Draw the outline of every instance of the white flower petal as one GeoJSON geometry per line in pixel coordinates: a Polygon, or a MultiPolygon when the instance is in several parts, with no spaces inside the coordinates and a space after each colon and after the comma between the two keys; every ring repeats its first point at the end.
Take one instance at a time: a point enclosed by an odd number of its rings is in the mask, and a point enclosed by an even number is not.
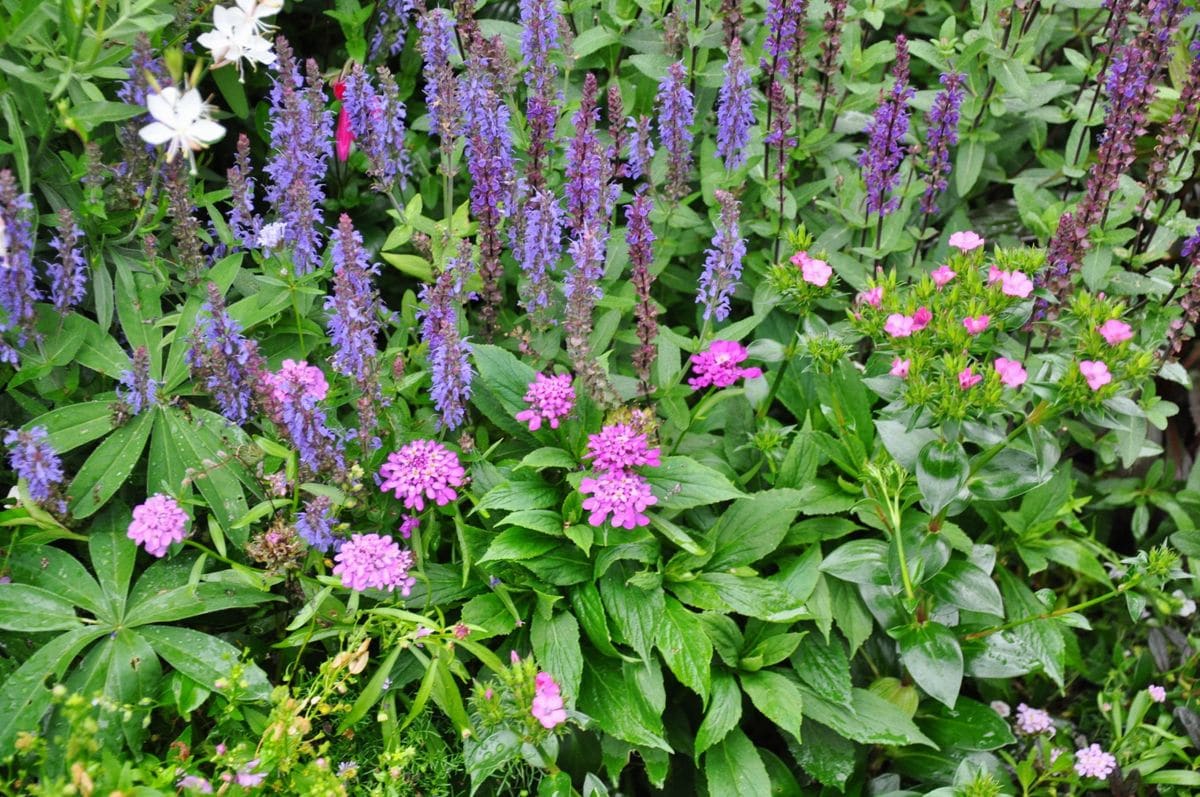
{"type": "Polygon", "coordinates": [[[201,119],[191,126],[188,132],[192,138],[205,144],[211,144],[221,139],[225,133],[225,128],[218,123],[210,119],[201,119]]]}
{"type": "Polygon", "coordinates": [[[140,129],[139,134],[142,139],[153,146],[158,146],[163,144],[175,137],[175,131],[170,127],[160,122],[155,121],[140,129]]]}
{"type": "Polygon", "coordinates": [[[146,96],[147,110],[154,119],[169,125],[173,124],[176,118],[176,112],[175,107],[178,100],[178,91],[173,87],[166,87],[159,93],[151,93],[146,96]]]}

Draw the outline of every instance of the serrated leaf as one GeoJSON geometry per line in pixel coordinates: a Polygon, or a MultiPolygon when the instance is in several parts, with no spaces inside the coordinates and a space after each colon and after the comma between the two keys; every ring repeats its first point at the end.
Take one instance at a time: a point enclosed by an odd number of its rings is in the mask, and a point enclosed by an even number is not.
{"type": "Polygon", "coordinates": [[[756,672],[744,672],[739,675],[743,689],[757,709],[771,721],[797,738],[801,737],[801,722],[803,715],[803,696],[797,684],[786,676],[770,670],[760,670],[756,672]]]}
{"type": "Polygon", "coordinates": [[[723,740],[730,731],[737,727],[742,715],[742,693],[733,676],[722,670],[717,670],[712,673],[712,683],[711,698],[703,720],[696,734],[695,750],[696,756],[723,740]]]}
{"type": "Polygon", "coordinates": [[[766,769],[756,748],[742,731],[735,729],[705,754],[705,773],[710,797],[760,797],[771,794],[771,784],[766,769]]]}
{"type": "Polygon", "coordinates": [[[656,644],[666,664],[679,681],[700,696],[702,702],[707,703],[711,679],[711,664],[713,649],[700,619],[674,599],[667,597],[665,603],[665,609],[656,644]]]}

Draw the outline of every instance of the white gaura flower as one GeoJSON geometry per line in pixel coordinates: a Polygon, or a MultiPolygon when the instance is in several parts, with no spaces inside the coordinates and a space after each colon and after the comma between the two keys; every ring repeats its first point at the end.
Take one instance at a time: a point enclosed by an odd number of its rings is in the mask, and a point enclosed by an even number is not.
{"type": "Polygon", "coordinates": [[[225,128],[210,118],[211,109],[203,101],[198,91],[193,88],[183,92],[173,85],[147,94],[147,108],[154,121],[139,130],[142,139],[154,146],[168,144],[167,161],[171,162],[178,153],[185,152],[195,173],[194,153],[221,139],[225,132],[225,128]]]}
{"type": "Polygon", "coordinates": [[[215,67],[230,63],[236,64],[240,79],[244,79],[242,59],[254,64],[272,65],[277,60],[271,42],[261,36],[259,28],[254,16],[254,8],[242,9],[240,5],[236,8],[216,6],[213,11],[213,29],[199,36],[197,42],[211,52],[215,67]]]}

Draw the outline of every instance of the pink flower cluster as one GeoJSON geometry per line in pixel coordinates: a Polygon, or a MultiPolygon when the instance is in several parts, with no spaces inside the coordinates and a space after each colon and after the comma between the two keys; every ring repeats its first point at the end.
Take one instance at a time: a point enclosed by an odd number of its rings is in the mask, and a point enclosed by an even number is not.
{"type": "Polygon", "coordinates": [[[688,379],[688,383],[695,389],[699,389],[711,386],[722,388],[732,386],[738,380],[762,377],[762,370],[756,367],[744,368],[739,365],[749,357],[747,349],[736,342],[725,340],[714,340],[706,351],[693,355],[691,359],[696,376],[688,379]]]}
{"type": "Polygon", "coordinates": [[[1076,751],[1074,769],[1080,777],[1090,777],[1104,781],[1116,768],[1117,762],[1113,755],[1105,751],[1097,744],[1093,743],[1089,746],[1076,751]]]}
{"type": "Polygon", "coordinates": [[[323,400],[327,395],[329,387],[323,372],[315,366],[310,366],[307,362],[285,359],[279,371],[274,373],[267,372],[262,377],[271,386],[273,398],[283,403],[289,402],[288,385],[298,385],[302,387],[304,395],[311,396],[318,401],[323,400]]]}
{"type": "Polygon", "coordinates": [[[650,447],[647,435],[628,424],[619,423],[604,426],[600,433],[589,435],[585,459],[590,459],[597,470],[609,472],[624,471],[641,466],[649,466],[656,467],[660,465],[660,449],[650,447]]]}
{"type": "Polygon", "coordinates": [[[1053,721],[1048,712],[1041,709],[1032,708],[1021,702],[1017,708],[1016,724],[1019,731],[1027,735],[1035,735],[1052,731],[1054,726],[1053,721]]]}
{"type": "Polygon", "coordinates": [[[162,494],[155,494],[133,509],[132,518],[126,535],[138,544],[143,545],[148,553],[160,558],[166,555],[171,544],[181,542],[186,536],[187,515],[172,497],[162,494]]]}
{"type": "Polygon", "coordinates": [[[559,419],[569,414],[573,408],[576,397],[572,384],[572,377],[568,373],[548,377],[542,373],[537,373],[534,382],[529,384],[523,400],[531,406],[515,415],[516,420],[528,423],[530,431],[537,431],[545,420],[551,428],[558,429],[559,419]]]}
{"type": "Polygon", "coordinates": [[[1131,327],[1126,323],[1116,319],[1110,319],[1098,327],[1097,331],[1110,346],[1115,346],[1120,344],[1133,338],[1133,333],[1131,327]]]}
{"type": "Polygon", "coordinates": [[[858,293],[856,297],[856,302],[860,304],[866,304],[876,308],[881,307],[884,291],[882,286],[877,286],[858,293]]]}
{"type": "Polygon", "coordinates": [[[791,262],[800,268],[803,281],[818,287],[825,287],[829,282],[834,271],[825,261],[811,257],[806,251],[798,251],[791,258],[791,262]]]}
{"type": "Polygon", "coordinates": [[[413,553],[408,550],[402,550],[390,535],[370,534],[353,534],[349,541],[345,542],[335,557],[334,574],[340,576],[343,586],[351,590],[362,591],[369,589],[392,591],[399,588],[403,596],[408,597],[417,580],[408,573],[414,563],[413,553]]]}
{"type": "Polygon", "coordinates": [[[911,315],[895,313],[889,315],[885,322],[884,330],[892,337],[907,337],[926,328],[932,320],[932,314],[926,307],[921,306],[911,315]]]}
{"type": "Polygon", "coordinates": [[[1112,382],[1113,377],[1106,364],[1102,361],[1096,361],[1084,360],[1079,363],[1079,370],[1091,390],[1098,391],[1106,385],[1112,382]]]}
{"type": "Polygon", "coordinates": [[[661,463],[659,449],[650,447],[646,434],[627,424],[613,424],[603,427],[599,434],[590,435],[585,459],[590,459],[597,472],[595,477],[584,478],[580,485],[580,492],[588,496],[581,505],[589,513],[588,522],[594,526],[600,526],[611,516],[611,523],[616,527],[629,529],[650,524],[644,512],[648,507],[657,503],[648,481],[630,469],[642,466],[658,467],[661,463]]]}
{"type": "Polygon", "coordinates": [[[990,267],[987,283],[991,285],[999,282],[1001,286],[1001,291],[1005,295],[1023,299],[1028,297],[1032,292],[1034,288],[1032,281],[1027,275],[1020,271],[1002,271],[994,265],[990,267]]]}
{"type": "Polygon", "coordinates": [[[409,443],[389,455],[380,472],[383,479],[380,488],[383,492],[394,491],[396,497],[402,499],[406,508],[423,511],[426,497],[441,506],[457,499],[455,488],[463,485],[465,481],[465,470],[461,465],[456,454],[440,443],[432,440],[420,439],[409,443]]]}
{"type": "Polygon", "coordinates": [[[930,275],[938,289],[942,288],[957,276],[957,272],[953,271],[948,265],[942,265],[932,271],[930,275]]]}
{"type": "Polygon", "coordinates": [[[567,717],[559,686],[548,672],[538,672],[535,681],[535,695],[532,702],[531,709],[532,716],[538,720],[543,727],[549,730],[566,722],[567,717]]]}

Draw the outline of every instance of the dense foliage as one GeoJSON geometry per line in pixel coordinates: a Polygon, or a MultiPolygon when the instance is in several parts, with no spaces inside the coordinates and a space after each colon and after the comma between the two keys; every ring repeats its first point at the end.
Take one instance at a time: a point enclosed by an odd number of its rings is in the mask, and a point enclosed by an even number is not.
{"type": "Polygon", "coordinates": [[[7,792],[37,794],[713,794],[1192,794],[1200,785],[1196,607],[1200,507],[1193,336],[1200,313],[1200,244],[1195,157],[1200,116],[1200,17],[1179,0],[907,2],[903,0],[484,2],[257,0],[0,0],[0,422],[9,495],[0,509],[0,767],[7,792]]]}

